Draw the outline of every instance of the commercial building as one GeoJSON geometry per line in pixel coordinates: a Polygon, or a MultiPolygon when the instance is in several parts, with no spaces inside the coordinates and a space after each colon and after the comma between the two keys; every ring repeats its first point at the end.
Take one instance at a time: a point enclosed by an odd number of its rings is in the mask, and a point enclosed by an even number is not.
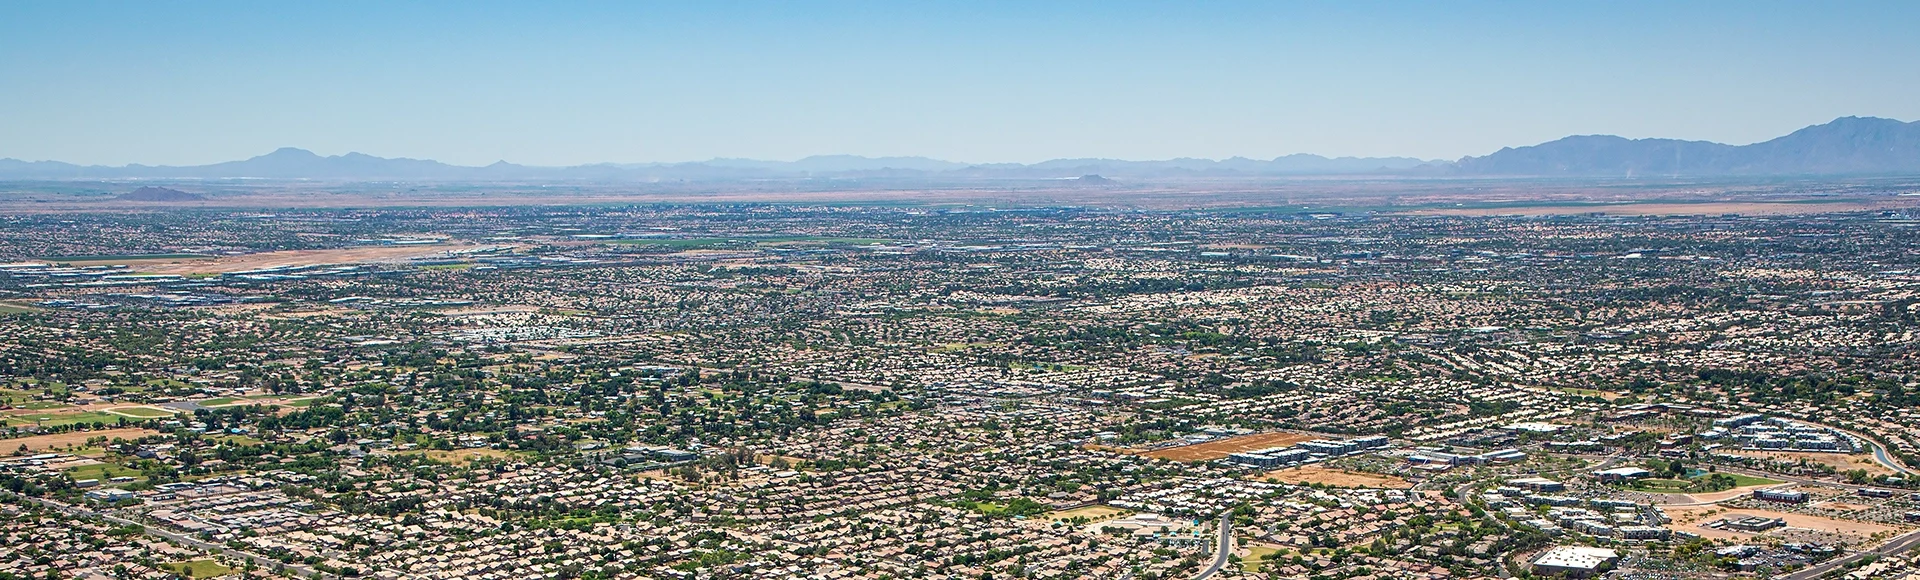
{"type": "Polygon", "coordinates": [[[1759,500],[1781,503],[1806,503],[1810,498],[1808,493],[1800,491],[1776,490],[1761,489],[1753,492],[1752,497],[1759,500]]]}
{"type": "Polygon", "coordinates": [[[1649,477],[1652,473],[1644,468],[1630,467],[1621,467],[1593,472],[1592,475],[1601,482],[1622,482],[1649,477]]]}
{"type": "Polygon", "coordinates": [[[1548,550],[1532,562],[1533,571],[1537,574],[1547,575],[1556,574],[1572,577],[1590,577],[1606,570],[1618,561],[1619,557],[1618,553],[1610,549],[1580,546],[1560,546],[1548,550]]]}

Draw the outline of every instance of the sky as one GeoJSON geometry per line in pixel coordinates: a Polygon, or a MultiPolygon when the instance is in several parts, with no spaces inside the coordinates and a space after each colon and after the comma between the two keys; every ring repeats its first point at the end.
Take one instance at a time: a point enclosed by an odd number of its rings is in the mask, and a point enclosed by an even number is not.
{"type": "Polygon", "coordinates": [[[1295,153],[1452,159],[1579,134],[1682,138],[1745,144],[1850,115],[1920,120],[1919,2],[1415,2],[1039,2],[354,2],[0,1],[0,157],[96,164],[200,164],[247,158],[289,145],[329,156],[351,152],[479,165],[501,160],[536,165],[694,161],[718,157],[790,160],[811,155],[924,156],[962,162],[1033,162],[1056,158],[1268,158],[1295,153]]]}

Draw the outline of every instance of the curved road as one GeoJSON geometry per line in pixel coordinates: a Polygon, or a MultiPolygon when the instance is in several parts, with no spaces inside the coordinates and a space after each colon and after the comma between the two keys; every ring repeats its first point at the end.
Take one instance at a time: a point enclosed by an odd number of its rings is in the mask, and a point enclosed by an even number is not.
{"type": "Polygon", "coordinates": [[[1228,562],[1232,550],[1233,540],[1231,532],[1232,512],[1221,515],[1219,526],[1216,557],[1211,565],[1195,576],[1192,580],[1206,580],[1220,571],[1228,562]]]}

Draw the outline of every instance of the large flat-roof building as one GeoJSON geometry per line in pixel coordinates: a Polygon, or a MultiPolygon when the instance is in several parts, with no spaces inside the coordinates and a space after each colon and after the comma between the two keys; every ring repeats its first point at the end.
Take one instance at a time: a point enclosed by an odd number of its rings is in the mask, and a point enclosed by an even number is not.
{"type": "Polygon", "coordinates": [[[1573,577],[1589,577],[1604,571],[1619,560],[1618,552],[1610,549],[1581,546],[1560,546],[1548,550],[1534,560],[1532,566],[1536,574],[1557,574],[1573,577]]]}

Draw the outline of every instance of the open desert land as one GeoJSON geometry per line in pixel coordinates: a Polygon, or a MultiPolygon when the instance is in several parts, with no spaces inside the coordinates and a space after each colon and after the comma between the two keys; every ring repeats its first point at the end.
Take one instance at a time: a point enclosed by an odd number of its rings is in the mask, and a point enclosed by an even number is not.
{"type": "Polygon", "coordinates": [[[1803,459],[1812,463],[1819,463],[1833,467],[1839,471],[1864,470],[1871,475],[1897,475],[1894,471],[1876,462],[1869,453],[1851,454],[1816,452],[1735,451],[1729,453],[1745,456],[1768,459],[1778,461],[1798,461],[1803,459]]]}
{"type": "Polygon", "coordinates": [[[1673,530],[1694,533],[1706,538],[1740,540],[1779,531],[1775,530],[1759,534],[1731,530],[1706,528],[1699,525],[1721,519],[1751,516],[1781,518],[1786,522],[1787,528],[1837,534],[1851,538],[1858,542],[1866,542],[1877,533],[1898,531],[1895,527],[1874,523],[1839,519],[1813,515],[1754,509],[1734,509],[1714,506],[1663,507],[1665,512],[1672,520],[1666,527],[1673,530]]]}
{"type": "Polygon", "coordinates": [[[1751,495],[1754,490],[1760,489],[1792,487],[1796,484],[1784,483],[1765,484],[1741,486],[1719,492],[1692,494],[1681,494],[1677,493],[1665,494],[1654,493],[1649,495],[1662,499],[1657,501],[1662,504],[1690,505],[1695,504],[1711,504],[1751,495]]]}
{"type": "Polygon", "coordinates": [[[1297,443],[1314,439],[1314,436],[1290,432],[1271,432],[1234,437],[1194,444],[1148,451],[1139,454],[1147,457],[1173,460],[1186,462],[1207,461],[1222,458],[1234,453],[1278,447],[1284,447],[1297,443]]]}
{"type": "Polygon", "coordinates": [[[0,439],[0,448],[10,452],[24,446],[32,453],[52,449],[84,445],[88,439],[96,437],[105,437],[109,440],[118,438],[130,440],[152,435],[159,435],[160,432],[149,429],[127,428],[53,434],[6,439],[0,439]]]}
{"type": "Polygon", "coordinates": [[[190,275],[227,273],[278,267],[373,263],[403,261],[409,259],[442,256],[446,252],[477,247],[466,244],[432,244],[400,246],[374,246],[319,250],[291,250],[242,255],[204,258],[185,258],[128,262],[129,267],[141,273],[190,275]]]}
{"type": "Polygon", "coordinates": [[[1258,481],[1276,480],[1284,483],[1297,484],[1311,484],[1315,483],[1340,487],[1352,487],[1406,489],[1411,488],[1412,484],[1404,479],[1394,476],[1361,472],[1314,465],[1270,471],[1251,477],[1258,481]]]}

